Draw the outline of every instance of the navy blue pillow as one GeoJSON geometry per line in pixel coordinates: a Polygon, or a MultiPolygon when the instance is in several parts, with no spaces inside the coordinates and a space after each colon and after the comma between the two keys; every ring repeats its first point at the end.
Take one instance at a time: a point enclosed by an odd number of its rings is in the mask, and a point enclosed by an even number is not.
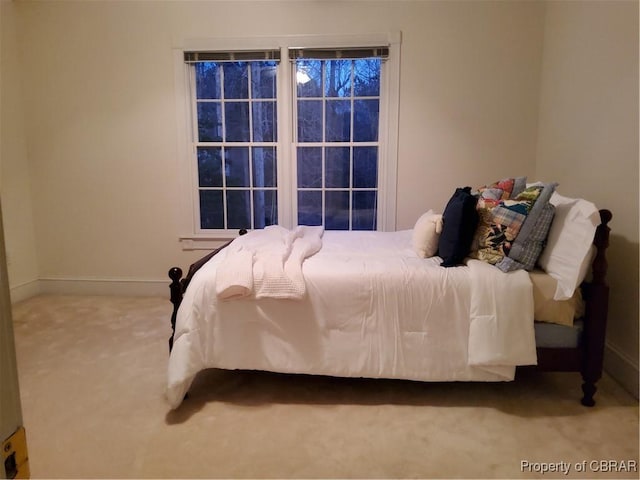
{"type": "Polygon", "coordinates": [[[479,220],[479,215],[476,209],[477,197],[471,194],[471,187],[457,188],[447,205],[443,213],[443,228],[439,239],[438,254],[443,260],[441,266],[450,267],[461,265],[470,252],[473,239],[479,220]]]}

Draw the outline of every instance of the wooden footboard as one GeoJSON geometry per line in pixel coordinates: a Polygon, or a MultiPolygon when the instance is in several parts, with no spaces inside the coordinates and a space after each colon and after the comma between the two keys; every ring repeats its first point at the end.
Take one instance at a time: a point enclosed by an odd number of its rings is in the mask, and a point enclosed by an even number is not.
{"type": "MultiPolygon", "coordinates": [[[[173,309],[171,317],[171,324],[172,332],[169,341],[169,351],[171,352],[173,345],[177,312],[187,288],[193,277],[196,272],[214,256],[231,243],[232,239],[221,246],[217,248],[191,265],[185,278],[182,278],[183,272],[181,268],[177,267],[172,267],[167,274],[172,281],[170,285],[170,300],[173,305],[173,309]]],[[[245,229],[239,229],[239,235],[245,235],[248,231],[245,229]]]]}
{"type": "MultiPolygon", "coordinates": [[[[182,278],[183,272],[181,268],[177,267],[172,267],[167,274],[172,281],[170,285],[170,300],[173,305],[173,311],[171,317],[171,324],[172,332],[169,341],[169,351],[172,352],[177,312],[187,288],[194,274],[208,261],[214,256],[231,243],[231,240],[220,247],[211,252],[191,265],[185,278],[182,278]]],[[[240,234],[247,233],[244,229],[240,234]]]]}

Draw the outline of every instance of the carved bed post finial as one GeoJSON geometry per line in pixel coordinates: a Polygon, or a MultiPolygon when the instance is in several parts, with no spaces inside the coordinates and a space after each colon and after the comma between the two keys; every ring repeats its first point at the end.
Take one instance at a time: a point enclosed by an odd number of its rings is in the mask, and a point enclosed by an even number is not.
{"type": "Polygon", "coordinates": [[[602,284],[606,283],[606,275],[608,268],[608,263],[606,257],[606,250],[609,245],[609,241],[610,229],[608,225],[612,218],[612,213],[608,210],[600,210],[601,219],[601,223],[597,228],[594,240],[594,244],[596,248],[596,255],[593,262],[592,279],[592,284],[602,284]]]}
{"type": "Polygon", "coordinates": [[[170,289],[170,300],[173,305],[173,310],[171,318],[171,323],[172,333],[169,339],[169,351],[171,352],[173,345],[173,340],[175,332],[175,328],[177,313],[179,307],[182,300],[183,293],[181,280],[183,272],[179,267],[174,267],[169,270],[168,275],[172,281],[169,287],[170,289]]]}

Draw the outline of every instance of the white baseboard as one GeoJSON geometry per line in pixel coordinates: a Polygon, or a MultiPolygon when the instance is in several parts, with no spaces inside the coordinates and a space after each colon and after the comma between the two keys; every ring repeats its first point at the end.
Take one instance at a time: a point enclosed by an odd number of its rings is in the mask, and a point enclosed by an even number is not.
{"type": "Polygon", "coordinates": [[[639,369],[637,363],[614,345],[607,343],[605,349],[604,367],[605,371],[631,394],[637,399],[639,398],[639,369]]]}
{"type": "Polygon", "coordinates": [[[10,292],[11,304],[20,302],[37,295],[41,293],[40,290],[40,285],[38,280],[34,280],[20,285],[10,287],[10,292]]]}
{"type": "Polygon", "coordinates": [[[42,278],[11,289],[11,296],[12,304],[40,294],[83,295],[143,296],[161,296],[169,298],[169,288],[170,280],[116,279],[68,278],[42,278]]]}

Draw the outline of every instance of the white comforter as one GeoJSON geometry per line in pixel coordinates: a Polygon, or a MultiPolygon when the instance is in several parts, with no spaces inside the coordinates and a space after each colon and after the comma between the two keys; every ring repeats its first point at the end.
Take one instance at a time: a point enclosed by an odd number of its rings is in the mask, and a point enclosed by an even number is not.
{"type": "Polygon", "coordinates": [[[471,259],[466,267],[442,268],[438,257],[420,259],[411,248],[411,230],[397,232],[324,232],[321,249],[301,263],[306,291],[299,299],[256,298],[245,291],[241,296],[226,300],[218,297],[218,283],[229,283],[217,278],[229,255],[240,250],[233,243],[210,260],[193,278],[178,311],[173,350],[169,359],[167,396],[172,409],[179,405],[197,373],[204,368],[247,369],[354,377],[397,378],[427,381],[505,381],[514,379],[515,365],[536,364],[531,280],[525,271],[503,273],[493,266],[471,259]]]}

